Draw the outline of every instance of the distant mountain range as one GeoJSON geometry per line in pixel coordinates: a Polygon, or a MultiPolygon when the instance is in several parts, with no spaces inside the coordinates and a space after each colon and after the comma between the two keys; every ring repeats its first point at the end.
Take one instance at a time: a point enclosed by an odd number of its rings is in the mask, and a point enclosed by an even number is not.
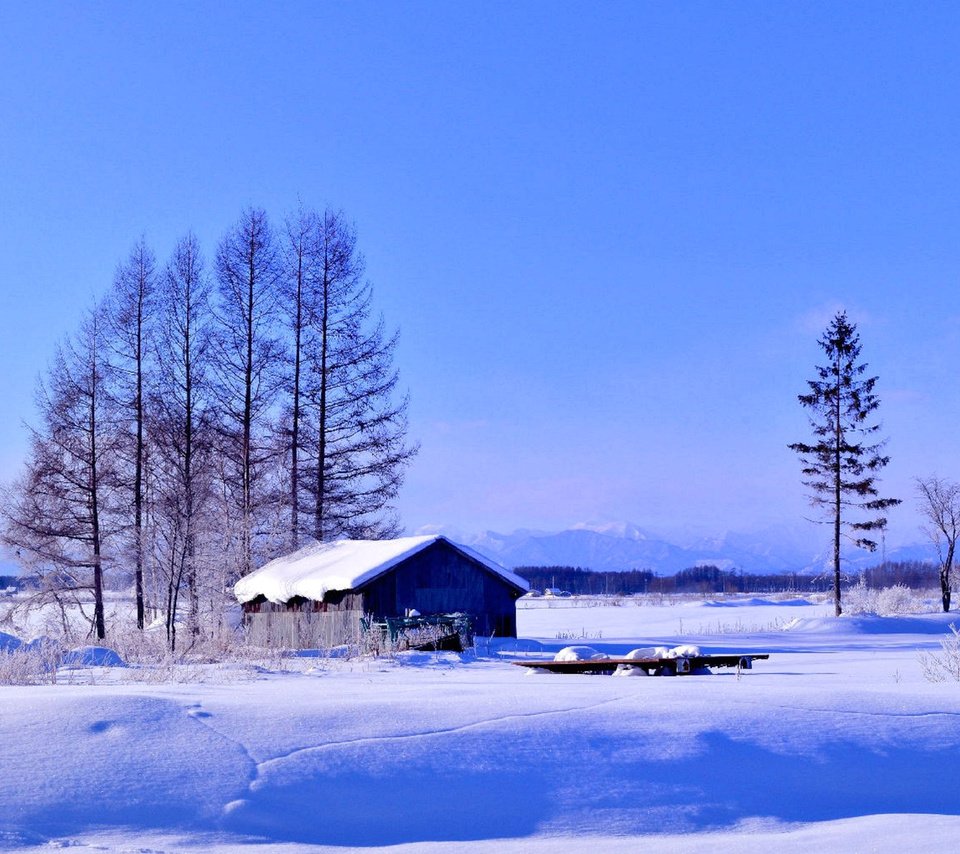
{"type": "MultiPolygon", "coordinates": [[[[608,523],[596,525],[581,525],[556,533],[522,530],[507,534],[489,532],[473,537],[459,537],[464,544],[510,568],[521,566],[571,566],[594,570],[648,569],[660,574],[669,574],[695,566],[712,564],[724,569],[760,574],[791,572],[818,574],[827,566],[830,556],[813,537],[786,527],[773,527],[749,534],[729,532],[717,537],[703,538],[684,543],[676,543],[629,523],[608,523]]],[[[930,544],[917,544],[888,549],[884,557],[889,561],[932,560],[935,556],[930,544]]],[[[881,554],[850,549],[845,569],[853,571],[878,564],[882,558],[881,554]]]]}

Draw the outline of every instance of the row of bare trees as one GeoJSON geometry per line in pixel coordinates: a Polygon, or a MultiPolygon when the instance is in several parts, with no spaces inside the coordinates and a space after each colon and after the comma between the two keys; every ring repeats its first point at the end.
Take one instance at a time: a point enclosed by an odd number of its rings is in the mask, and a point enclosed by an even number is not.
{"type": "Polygon", "coordinates": [[[105,638],[104,573],[130,578],[135,589],[138,628],[161,616],[173,649],[180,613],[193,636],[223,613],[222,602],[231,582],[266,560],[312,540],[391,536],[399,527],[391,506],[416,447],[407,441],[407,397],[398,393],[393,356],[397,338],[374,313],[354,230],[339,212],[301,210],[276,231],[264,211],[250,208],[224,236],[209,264],[195,235],[185,235],[162,266],[142,239],[117,271],[110,294],[88,312],[76,334],[64,340],[37,389],[38,416],[23,473],[7,490],[0,537],[21,562],[40,577],[42,594],[62,605],[92,602],[89,619],[96,638],[105,638]]]}

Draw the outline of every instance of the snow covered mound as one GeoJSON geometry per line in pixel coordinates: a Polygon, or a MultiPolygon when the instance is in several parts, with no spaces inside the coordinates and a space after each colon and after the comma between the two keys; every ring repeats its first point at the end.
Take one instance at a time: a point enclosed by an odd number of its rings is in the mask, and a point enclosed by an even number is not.
{"type": "Polygon", "coordinates": [[[627,659],[636,660],[662,659],[681,658],[701,655],[700,647],[687,644],[669,648],[663,646],[639,648],[632,650],[622,657],[627,659]]]}
{"type": "Polygon", "coordinates": [[[62,659],[63,666],[70,667],[126,667],[125,663],[117,652],[109,648],[97,646],[86,646],[73,649],[65,653],[62,659]]]}
{"type": "Polygon", "coordinates": [[[608,658],[606,655],[589,646],[569,646],[562,649],[555,654],[554,661],[563,662],[567,661],[571,662],[596,660],[608,658]]]}
{"type": "MultiPolygon", "coordinates": [[[[699,647],[691,645],[680,645],[672,648],[658,647],[635,648],[621,658],[640,661],[654,659],[678,659],[701,655],[701,651],[699,647]]],[[[613,675],[620,676],[644,676],[648,675],[647,671],[641,667],[624,664],[619,664],[613,675]]],[[[702,668],[705,672],[709,672],[706,668],[702,668]]]]}
{"type": "Polygon", "coordinates": [[[12,635],[6,633],[0,632],[0,653],[11,653],[20,647],[22,643],[19,639],[12,635]]]}
{"type": "Polygon", "coordinates": [[[649,675],[647,671],[641,667],[637,667],[620,664],[611,675],[621,677],[645,677],[649,675]]]}
{"type": "Polygon", "coordinates": [[[960,622],[956,613],[934,613],[911,616],[883,616],[871,615],[811,618],[795,618],[781,628],[795,632],[806,632],[844,636],[853,635],[947,635],[950,631],[950,625],[960,622]]]}
{"type": "Polygon", "coordinates": [[[680,645],[668,650],[663,657],[672,658],[681,658],[699,656],[701,655],[701,651],[698,646],[686,644],[687,645],[680,645]]]}
{"type": "Polygon", "coordinates": [[[760,597],[736,597],[738,598],[719,601],[714,600],[691,604],[714,608],[741,608],[762,606],[777,607],[812,606],[812,602],[804,598],[798,598],[778,600],[773,600],[760,597]]]}
{"type": "Polygon", "coordinates": [[[665,647],[649,647],[634,649],[622,657],[633,660],[641,660],[664,657],[663,654],[667,651],[665,647]]]}
{"type": "MultiPolygon", "coordinates": [[[[616,657],[639,661],[654,659],[681,659],[701,655],[700,648],[694,645],[684,644],[672,648],[660,647],[638,648],[632,650],[625,655],[616,657]]],[[[554,655],[554,662],[575,662],[604,660],[610,657],[590,646],[567,646],[554,655]]],[[[627,676],[643,676],[647,675],[646,671],[641,667],[632,666],[627,664],[619,664],[614,675],[627,676]]]]}

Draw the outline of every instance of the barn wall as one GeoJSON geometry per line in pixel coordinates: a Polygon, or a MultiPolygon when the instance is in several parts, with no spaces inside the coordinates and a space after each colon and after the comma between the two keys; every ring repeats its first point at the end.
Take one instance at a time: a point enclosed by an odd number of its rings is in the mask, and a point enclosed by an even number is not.
{"type": "Polygon", "coordinates": [[[248,642],[255,646],[272,648],[297,649],[328,648],[345,644],[359,644],[362,639],[362,598],[359,594],[346,591],[333,591],[329,596],[330,601],[321,602],[295,597],[285,603],[272,603],[261,596],[243,605],[245,630],[248,642]]]}
{"type": "Polygon", "coordinates": [[[388,616],[403,616],[408,609],[417,609],[422,615],[461,612],[472,615],[474,632],[481,635],[516,636],[516,598],[521,594],[512,586],[445,542],[438,541],[400,564],[360,589],[363,596],[363,610],[379,619],[388,616]]]}
{"type": "Polygon", "coordinates": [[[358,645],[362,640],[361,611],[335,610],[326,612],[309,610],[270,610],[250,613],[244,617],[248,642],[254,646],[281,649],[324,649],[347,644],[358,645]]]}

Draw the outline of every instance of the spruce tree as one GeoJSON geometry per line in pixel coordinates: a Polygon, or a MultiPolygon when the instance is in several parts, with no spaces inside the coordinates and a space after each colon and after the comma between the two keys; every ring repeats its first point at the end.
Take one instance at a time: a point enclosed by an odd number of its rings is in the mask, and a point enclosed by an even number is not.
{"type": "Polygon", "coordinates": [[[877,548],[876,535],[883,532],[887,524],[886,511],[900,503],[899,499],[880,497],[877,485],[879,472],[889,463],[889,457],[883,454],[885,440],[877,438],[881,425],[873,419],[880,402],[874,390],[878,377],[865,377],[867,364],[859,361],[861,349],[859,333],[843,311],[835,316],[818,342],[827,357],[827,364],[816,367],[817,379],[808,381],[809,391],[797,397],[808,412],[814,441],[793,443],[789,447],[801,456],[803,484],[810,490],[810,503],[824,514],[824,522],[833,526],[833,561],[835,614],[841,615],[841,539],[845,532],[857,547],[873,551],[877,548]]]}

